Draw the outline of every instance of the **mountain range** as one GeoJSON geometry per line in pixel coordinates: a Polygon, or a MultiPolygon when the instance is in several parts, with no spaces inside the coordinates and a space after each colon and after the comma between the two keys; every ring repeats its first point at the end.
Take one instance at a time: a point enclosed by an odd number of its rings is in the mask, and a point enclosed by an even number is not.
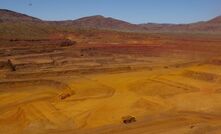
{"type": "Polygon", "coordinates": [[[94,16],[85,17],[78,19],[74,20],[58,21],[47,21],[34,17],[5,9],[0,9],[0,35],[4,36],[5,35],[15,33],[21,33],[25,34],[26,33],[34,32],[43,36],[49,32],[56,32],[60,31],[65,32],[71,32],[71,30],[80,29],[88,29],[107,30],[111,30],[125,32],[134,32],[138,33],[153,32],[208,32],[221,33],[221,15],[215,18],[208,21],[204,21],[188,24],[160,24],[154,23],[134,24],[120,20],[109,17],[105,17],[100,15],[94,16]]]}

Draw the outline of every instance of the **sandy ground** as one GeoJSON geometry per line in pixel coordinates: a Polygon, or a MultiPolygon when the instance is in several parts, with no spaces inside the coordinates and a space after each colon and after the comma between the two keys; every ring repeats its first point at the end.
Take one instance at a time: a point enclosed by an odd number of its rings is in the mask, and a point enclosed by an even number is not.
{"type": "MultiPolygon", "coordinates": [[[[183,133],[218,133],[221,128],[221,118],[220,114],[221,108],[221,104],[220,100],[221,96],[219,86],[219,80],[212,82],[186,76],[181,72],[188,70],[195,70],[196,68],[210,72],[206,69],[209,65],[188,67],[184,69],[177,69],[171,73],[169,70],[141,71],[122,73],[112,73],[74,76],[74,78],[66,77],[62,79],[68,86],[53,84],[54,81],[39,81],[35,82],[31,81],[30,85],[27,83],[18,82],[1,84],[1,112],[0,121],[1,129],[1,133],[56,133],[53,131],[67,133],[127,133],[128,131],[132,133],[183,133]],[[133,124],[127,125],[122,124],[121,116],[132,115],[137,118],[137,122],[133,124]],[[73,92],[74,94],[64,100],[59,99],[59,94],[73,92]],[[7,86],[9,88],[2,89],[7,86]]],[[[216,74],[221,73],[221,67],[212,65],[212,67],[217,68],[216,74]]]]}
{"type": "Polygon", "coordinates": [[[205,46],[195,47],[201,51],[191,51],[190,47],[185,48],[165,47],[159,48],[152,46],[147,47],[143,46],[111,47],[75,48],[59,48],[59,50],[49,53],[32,53],[23,49],[22,54],[13,48],[9,51],[14,52],[15,56],[1,56],[0,91],[0,133],[3,134],[109,134],[127,133],[132,134],[217,134],[221,133],[221,90],[220,86],[221,78],[221,58],[217,52],[217,48],[208,50],[205,46]],[[122,124],[122,117],[130,115],[133,116],[138,120],[134,123],[128,124],[122,124]],[[13,72],[5,59],[10,59],[17,69],[13,72]]]}

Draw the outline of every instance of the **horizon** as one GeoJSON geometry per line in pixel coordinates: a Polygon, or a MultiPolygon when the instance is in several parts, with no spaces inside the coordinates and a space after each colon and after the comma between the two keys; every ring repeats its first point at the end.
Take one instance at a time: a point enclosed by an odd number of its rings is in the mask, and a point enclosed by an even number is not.
{"type": "Polygon", "coordinates": [[[170,0],[170,2],[166,2],[162,0],[149,0],[148,2],[143,0],[136,2],[132,0],[128,0],[126,4],[122,0],[111,4],[110,0],[99,2],[92,2],[88,0],[82,0],[70,1],[66,0],[62,2],[57,0],[52,1],[46,0],[21,0],[20,2],[12,1],[0,0],[1,4],[0,9],[5,9],[24,14],[44,20],[51,21],[75,20],[80,18],[99,15],[106,17],[109,17],[125,21],[134,24],[152,23],[167,24],[184,24],[193,23],[201,21],[206,21],[214,18],[221,15],[221,1],[217,0],[204,0],[198,1],[184,0],[180,1],[174,0],[170,0]],[[115,9],[111,8],[115,7],[115,9]],[[140,7],[139,9],[136,7],[140,7]],[[59,10],[64,9],[66,10],[59,10]]]}
{"type": "Polygon", "coordinates": [[[1,10],[6,10],[11,11],[17,13],[23,14],[34,18],[39,19],[43,21],[50,21],[48,22],[53,21],[72,21],[88,17],[92,17],[99,16],[106,18],[108,18],[117,19],[117,20],[127,22],[131,24],[136,24],[134,25],[139,24],[137,25],[142,24],[173,24],[171,25],[175,24],[173,25],[185,24],[189,24],[201,22],[209,21],[215,18],[220,17],[221,17],[221,15],[216,16],[212,18],[210,18],[207,20],[199,20],[195,22],[187,23],[163,23],[151,22],[147,22],[135,23],[137,24],[129,22],[125,20],[118,19],[119,18],[114,18],[110,16],[99,15],[83,16],[79,18],[74,19],[58,20],[48,20],[42,19],[38,17],[29,15],[29,14],[24,13],[11,10],[7,9],[0,9],[1,10]]]}

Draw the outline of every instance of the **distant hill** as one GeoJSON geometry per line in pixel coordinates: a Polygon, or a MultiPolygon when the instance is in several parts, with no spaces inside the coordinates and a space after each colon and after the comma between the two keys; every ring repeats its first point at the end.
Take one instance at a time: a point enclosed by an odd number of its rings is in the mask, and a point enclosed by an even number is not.
{"type": "Polygon", "coordinates": [[[69,22],[70,25],[81,28],[91,28],[102,29],[117,30],[122,31],[141,32],[221,32],[221,16],[215,18],[208,21],[204,21],[188,24],[159,24],[155,23],[139,24],[133,24],[120,20],[108,17],[108,18],[101,16],[97,15],[99,16],[94,16],[86,17],[75,20],[69,22]]]}
{"type": "Polygon", "coordinates": [[[33,17],[23,14],[12,11],[5,9],[0,9],[0,22],[13,22],[26,21],[30,21],[37,22],[41,21],[40,19],[33,17]]]}
{"type": "Polygon", "coordinates": [[[106,17],[98,15],[97,16],[93,16],[81,18],[76,20],[73,20],[71,24],[76,27],[84,28],[88,28],[103,29],[107,29],[125,31],[145,31],[145,28],[142,27],[138,25],[133,24],[120,20],[109,17],[106,17]]]}
{"type": "Polygon", "coordinates": [[[208,21],[204,21],[188,24],[157,24],[153,23],[141,24],[139,25],[142,26],[146,28],[146,30],[150,31],[154,31],[163,32],[163,31],[170,32],[221,32],[221,16],[220,16],[218,17],[217,17],[208,21]]]}
{"type": "Polygon", "coordinates": [[[41,38],[56,37],[56,39],[58,35],[63,37],[74,33],[78,35],[79,32],[86,35],[88,33],[82,33],[82,31],[92,30],[96,31],[102,30],[124,32],[146,33],[155,32],[159,33],[164,32],[180,32],[178,33],[185,32],[189,33],[196,32],[202,32],[206,33],[208,32],[221,33],[221,16],[215,18],[208,21],[204,21],[190,24],[157,24],[153,23],[141,24],[132,24],[128,22],[116,19],[109,17],[99,16],[101,15],[85,17],[78,19],[74,20],[60,21],[45,21],[31,16],[16,12],[5,9],[0,9],[0,39],[17,38],[41,38]]]}
{"type": "Polygon", "coordinates": [[[221,16],[219,16],[215,18],[207,22],[210,23],[217,24],[221,24],[221,16]]]}
{"type": "Polygon", "coordinates": [[[47,38],[47,37],[51,32],[55,31],[53,27],[53,26],[42,20],[25,14],[19,13],[5,9],[0,9],[0,39],[14,39],[18,38],[27,39],[43,38],[47,38]]]}

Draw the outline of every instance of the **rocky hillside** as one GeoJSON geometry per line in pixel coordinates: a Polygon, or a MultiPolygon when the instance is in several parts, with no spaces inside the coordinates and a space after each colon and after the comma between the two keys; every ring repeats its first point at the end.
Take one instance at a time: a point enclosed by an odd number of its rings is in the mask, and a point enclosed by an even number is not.
{"type": "Polygon", "coordinates": [[[101,16],[99,15],[95,16],[85,17],[75,20],[59,21],[45,21],[34,17],[8,10],[4,9],[0,9],[0,39],[22,38],[23,39],[39,39],[53,37],[64,37],[70,35],[83,38],[88,38],[92,32],[82,33],[89,30],[93,30],[93,34],[106,29],[105,34],[109,31],[128,32],[143,33],[158,32],[156,33],[170,32],[175,33],[177,32],[182,33],[180,32],[190,33],[197,32],[197,33],[201,32],[205,33],[210,32],[217,33],[221,33],[221,16],[215,18],[208,21],[200,22],[189,24],[181,24],[177,25],[171,24],[159,24],[151,23],[143,24],[137,25],[139,24],[133,24],[120,20],[108,17],[101,16]],[[83,33],[84,37],[81,36],[83,33]]]}
{"type": "Polygon", "coordinates": [[[72,22],[71,24],[76,27],[87,28],[103,29],[107,29],[125,31],[143,31],[146,29],[138,25],[133,24],[120,20],[109,17],[106,17],[98,15],[97,16],[93,16],[81,18],[73,21],[72,22]]]}
{"type": "Polygon", "coordinates": [[[37,22],[41,21],[40,19],[33,17],[23,14],[12,11],[5,9],[0,9],[0,22],[12,22],[27,21],[37,22]]]}

